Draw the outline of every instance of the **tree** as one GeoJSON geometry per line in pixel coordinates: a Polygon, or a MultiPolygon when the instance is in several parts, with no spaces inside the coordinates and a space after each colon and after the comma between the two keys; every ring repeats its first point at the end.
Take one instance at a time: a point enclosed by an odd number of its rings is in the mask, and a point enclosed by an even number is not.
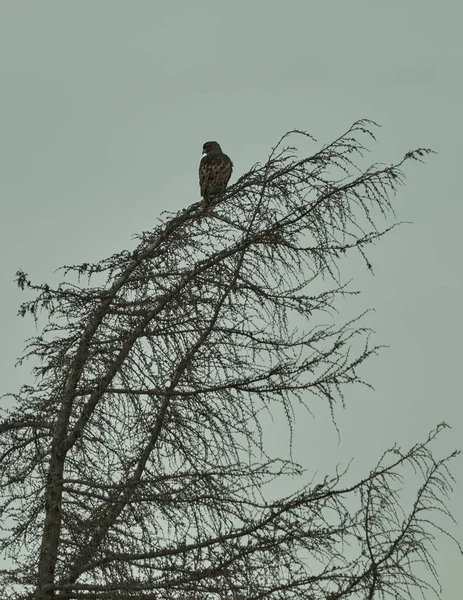
{"type": "Polygon", "coordinates": [[[437,579],[432,560],[433,512],[448,514],[444,502],[451,483],[447,457],[437,461],[429,448],[442,425],[425,441],[404,452],[394,446],[363,479],[347,486],[340,472],[313,481],[295,462],[271,457],[262,436],[262,412],[282,407],[291,431],[297,403],[308,408],[314,395],[325,400],[333,414],[348,385],[361,383],[360,367],[379,347],[371,345],[369,331],[358,318],[338,325],[333,316],[338,300],[350,292],[341,277],[341,259],[358,251],[368,264],[367,247],[393,228],[377,229],[377,217],[393,214],[390,200],[403,180],[402,164],[422,158],[429,150],[410,151],[399,164],[358,169],[355,164],[363,155],[362,135],[372,136],[373,123],[361,120],[335,141],[302,160],[288,144],[289,135],[310,140],[309,134],[297,130],[283,136],[263,165],[256,164],[203,214],[199,201],[177,215],[165,214],[155,229],[140,234],[135,252],[124,251],[100,262],[64,268],[65,281],[55,287],[33,284],[21,270],[16,276],[20,288],[34,291],[35,297],[21,306],[20,314],[46,319],[40,334],[29,340],[24,357],[34,359],[35,384],[14,395],[1,427],[2,520],[11,530],[1,541],[1,554],[14,562],[0,574],[4,598],[112,600],[191,598],[297,599],[302,598],[411,598],[415,588],[437,589],[437,579]],[[422,477],[412,508],[404,513],[400,505],[401,478],[409,465],[422,477]],[[268,484],[284,476],[302,481],[296,493],[273,498],[268,484]],[[432,578],[423,577],[419,565],[426,565],[432,578]]]}

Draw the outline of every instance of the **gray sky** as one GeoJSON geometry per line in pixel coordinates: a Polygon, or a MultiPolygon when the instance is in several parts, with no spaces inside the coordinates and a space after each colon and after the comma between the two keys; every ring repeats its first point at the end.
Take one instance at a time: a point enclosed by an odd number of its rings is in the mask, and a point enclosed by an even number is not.
{"type": "MultiPolygon", "coordinates": [[[[375,459],[395,441],[408,448],[443,419],[452,426],[436,446],[437,454],[463,447],[460,381],[462,325],[461,226],[463,215],[460,191],[462,108],[461,41],[462,4],[456,1],[414,0],[313,2],[309,0],[160,1],[156,0],[42,0],[38,2],[3,0],[0,5],[0,145],[1,253],[0,270],[2,293],[0,367],[1,392],[17,389],[27,372],[13,368],[25,338],[34,334],[33,323],[14,317],[22,296],[13,283],[14,272],[21,267],[36,281],[56,280],[53,271],[61,265],[97,260],[132,245],[131,234],[152,228],[160,211],[182,209],[198,199],[197,169],[203,141],[216,138],[235,163],[235,178],[265,156],[283,132],[295,127],[310,131],[322,145],[343,132],[356,120],[367,116],[382,125],[370,161],[394,162],[414,147],[430,147],[439,152],[423,165],[408,165],[408,181],[394,203],[399,219],[413,222],[394,231],[371,251],[376,278],[359,269],[355,285],[364,292],[358,299],[358,310],[375,307],[365,322],[378,332],[374,341],[391,346],[362,371],[377,391],[352,390],[338,418],[342,438],[340,445],[326,409],[314,407],[315,418],[297,426],[296,459],[320,473],[354,455],[354,473],[373,467],[375,459]]],[[[445,600],[455,599],[461,587],[461,560],[452,544],[440,537],[438,562],[445,600]]],[[[463,461],[459,458],[453,465],[458,482],[450,504],[454,516],[463,523],[463,461]]],[[[462,527],[453,532],[463,540],[462,527]]]]}

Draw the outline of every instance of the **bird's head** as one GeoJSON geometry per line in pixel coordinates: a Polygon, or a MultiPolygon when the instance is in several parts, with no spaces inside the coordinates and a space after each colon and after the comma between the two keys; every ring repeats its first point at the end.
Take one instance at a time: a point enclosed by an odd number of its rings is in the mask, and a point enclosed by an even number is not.
{"type": "Polygon", "coordinates": [[[221,152],[221,148],[217,141],[208,141],[203,144],[203,154],[208,154],[212,152],[217,152],[215,151],[221,152]]]}

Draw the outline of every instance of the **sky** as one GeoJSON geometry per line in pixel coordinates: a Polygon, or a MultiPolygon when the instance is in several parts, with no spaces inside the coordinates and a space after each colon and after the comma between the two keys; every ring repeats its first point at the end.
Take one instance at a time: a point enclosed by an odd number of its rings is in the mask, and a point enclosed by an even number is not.
{"type": "MultiPolygon", "coordinates": [[[[36,282],[56,281],[56,269],[64,264],[94,262],[120,250],[134,247],[133,234],[153,227],[162,210],[179,210],[199,200],[197,174],[203,141],[216,138],[234,162],[234,179],[267,156],[272,145],[290,128],[306,129],[323,145],[347,130],[358,118],[369,118],[380,124],[377,144],[370,144],[372,162],[393,163],[414,147],[430,147],[438,153],[406,167],[407,182],[393,203],[399,220],[410,222],[394,230],[369,252],[376,276],[355,267],[358,309],[375,308],[365,322],[376,331],[374,342],[389,346],[362,371],[375,390],[351,390],[337,416],[341,441],[325,407],[314,406],[314,418],[296,424],[295,458],[312,470],[325,471],[353,456],[355,473],[369,471],[385,449],[397,443],[406,449],[422,439],[442,420],[452,426],[435,444],[437,457],[463,447],[463,432],[460,376],[463,333],[462,306],[461,227],[463,215],[460,184],[463,89],[461,70],[463,9],[461,2],[421,0],[362,0],[315,2],[308,0],[236,0],[232,2],[172,0],[40,0],[3,0],[0,5],[0,273],[2,294],[0,364],[1,393],[18,389],[28,372],[14,367],[25,339],[35,334],[33,322],[15,317],[22,295],[14,283],[14,274],[20,267],[36,282]]],[[[462,559],[453,545],[440,536],[437,560],[445,600],[458,597],[462,559]]],[[[449,506],[460,526],[451,530],[463,542],[463,459],[453,462],[453,474],[457,480],[449,506]]],[[[282,443],[287,441],[284,425],[276,421],[273,426],[282,443]]]]}

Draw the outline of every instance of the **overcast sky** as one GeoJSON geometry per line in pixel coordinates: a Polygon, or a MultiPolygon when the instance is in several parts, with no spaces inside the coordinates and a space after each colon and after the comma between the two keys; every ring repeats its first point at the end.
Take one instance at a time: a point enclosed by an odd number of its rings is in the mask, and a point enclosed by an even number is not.
{"type": "MultiPolygon", "coordinates": [[[[21,267],[36,281],[56,280],[55,269],[61,265],[93,261],[134,245],[131,234],[151,228],[162,209],[178,210],[198,200],[197,168],[204,140],[217,139],[235,163],[235,178],[266,157],[270,148],[285,131],[295,127],[310,131],[322,145],[342,133],[358,118],[370,118],[382,125],[370,156],[372,161],[394,162],[415,147],[431,147],[439,153],[406,168],[408,179],[394,203],[398,218],[413,223],[396,229],[370,252],[376,276],[360,270],[355,285],[364,292],[357,300],[359,312],[371,306],[377,310],[365,320],[376,332],[375,342],[390,345],[362,372],[377,390],[351,390],[345,410],[339,412],[340,444],[326,408],[316,406],[313,419],[296,428],[296,458],[319,473],[353,456],[355,473],[370,469],[383,450],[397,442],[405,448],[420,440],[441,420],[453,426],[435,446],[438,455],[463,447],[460,372],[462,368],[462,204],[461,200],[462,130],[462,3],[448,0],[348,0],[317,2],[306,0],[189,1],[121,0],[0,0],[0,163],[1,235],[0,270],[2,294],[0,365],[1,392],[17,390],[25,375],[13,366],[26,338],[34,334],[34,325],[15,316],[22,295],[13,283],[14,272],[21,267]]],[[[445,600],[454,600],[461,589],[461,558],[449,542],[440,537],[438,561],[445,600]]],[[[463,461],[459,458],[453,465],[458,482],[450,506],[456,518],[463,524],[463,461]]],[[[462,526],[453,532],[462,540],[462,526]]]]}

